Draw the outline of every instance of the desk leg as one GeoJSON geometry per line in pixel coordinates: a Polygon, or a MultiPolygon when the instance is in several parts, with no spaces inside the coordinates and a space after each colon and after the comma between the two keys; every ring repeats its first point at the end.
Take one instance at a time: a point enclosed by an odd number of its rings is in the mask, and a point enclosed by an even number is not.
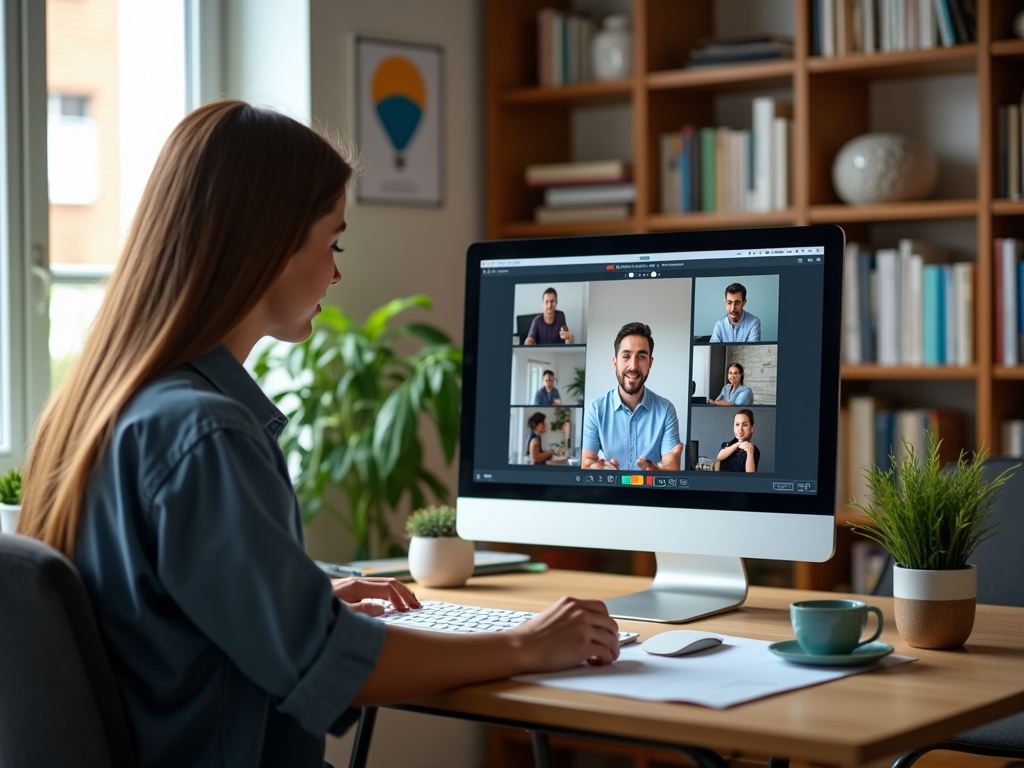
{"type": "Polygon", "coordinates": [[[361,712],[352,753],[349,764],[349,768],[365,768],[370,748],[377,711],[377,707],[364,707],[361,712]]]}
{"type": "Polygon", "coordinates": [[[534,764],[535,768],[550,768],[549,753],[549,737],[547,733],[535,730],[530,731],[534,760],[534,764]]]}

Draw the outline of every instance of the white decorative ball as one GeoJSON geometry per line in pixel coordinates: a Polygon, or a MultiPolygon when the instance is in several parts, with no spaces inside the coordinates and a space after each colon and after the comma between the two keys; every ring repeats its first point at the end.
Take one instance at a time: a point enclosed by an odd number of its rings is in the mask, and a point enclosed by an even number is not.
{"type": "Polygon", "coordinates": [[[1018,38],[1024,39],[1024,10],[1023,10],[1016,14],[1013,20],[1012,25],[1014,33],[1018,38]]]}
{"type": "Polygon", "coordinates": [[[903,134],[880,132],[858,136],[846,143],[837,153],[832,166],[832,177],[834,188],[840,199],[849,205],[924,199],[931,195],[937,181],[938,167],[936,159],[922,143],[903,134]]]}

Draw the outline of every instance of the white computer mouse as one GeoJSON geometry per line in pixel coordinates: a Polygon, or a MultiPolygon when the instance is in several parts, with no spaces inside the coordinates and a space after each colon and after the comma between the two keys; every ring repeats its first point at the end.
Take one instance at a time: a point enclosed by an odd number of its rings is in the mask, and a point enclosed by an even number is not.
{"type": "Polygon", "coordinates": [[[712,633],[696,630],[669,630],[656,635],[643,642],[639,647],[645,652],[656,655],[669,656],[678,656],[706,649],[720,645],[723,641],[722,637],[712,633]]]}

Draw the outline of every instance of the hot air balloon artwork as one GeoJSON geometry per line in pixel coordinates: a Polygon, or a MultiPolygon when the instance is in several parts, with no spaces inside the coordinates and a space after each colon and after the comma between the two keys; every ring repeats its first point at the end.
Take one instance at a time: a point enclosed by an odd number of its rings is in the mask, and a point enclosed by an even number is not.
{"type": "Polygon", "coordinates": [[[441,205],[441,68],[442,50],[435,46],[383,41],[356,37],[356,70],[357,142],[364,170],[356,190],[360,202],[406,203],[441,205]]]}
{"type": "Polygon", "coordinates": [[[397,170],[405,167],[404,151],[420,123],[427,97],[423,80],[416,66],[407,58],[400,56],[391,56],[379,64],[373,78],[373,99],[378,117],[395,149],[394,163],[397,170]]]}

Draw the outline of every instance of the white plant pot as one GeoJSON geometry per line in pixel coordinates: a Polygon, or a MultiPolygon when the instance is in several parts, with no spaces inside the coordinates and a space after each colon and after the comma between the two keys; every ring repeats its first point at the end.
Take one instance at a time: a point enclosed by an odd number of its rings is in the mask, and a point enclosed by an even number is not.
{"type": "Polygon", "coordinates": [[[975,614],[977,587],[977,568],[972,565],[956,570],[928,570],[908,569],[893,565],[893,588],[897,628],[902,638],[912,647],[937,649],[961,647],[971,634],[975,614]]]}
{"type": "Polygon", "coordinates": [[[0,532],[7,533],[14,533],[16,529],[21,509],[20,505],[0,504],[0,532]]]}
{"type": "Polygon", "coordinates": [[[426,587],[461,587],[473,573],[474,565],[474,542],[455,537],[411,537],[409,549],[409,570],[415,581],[426,587]]]}

